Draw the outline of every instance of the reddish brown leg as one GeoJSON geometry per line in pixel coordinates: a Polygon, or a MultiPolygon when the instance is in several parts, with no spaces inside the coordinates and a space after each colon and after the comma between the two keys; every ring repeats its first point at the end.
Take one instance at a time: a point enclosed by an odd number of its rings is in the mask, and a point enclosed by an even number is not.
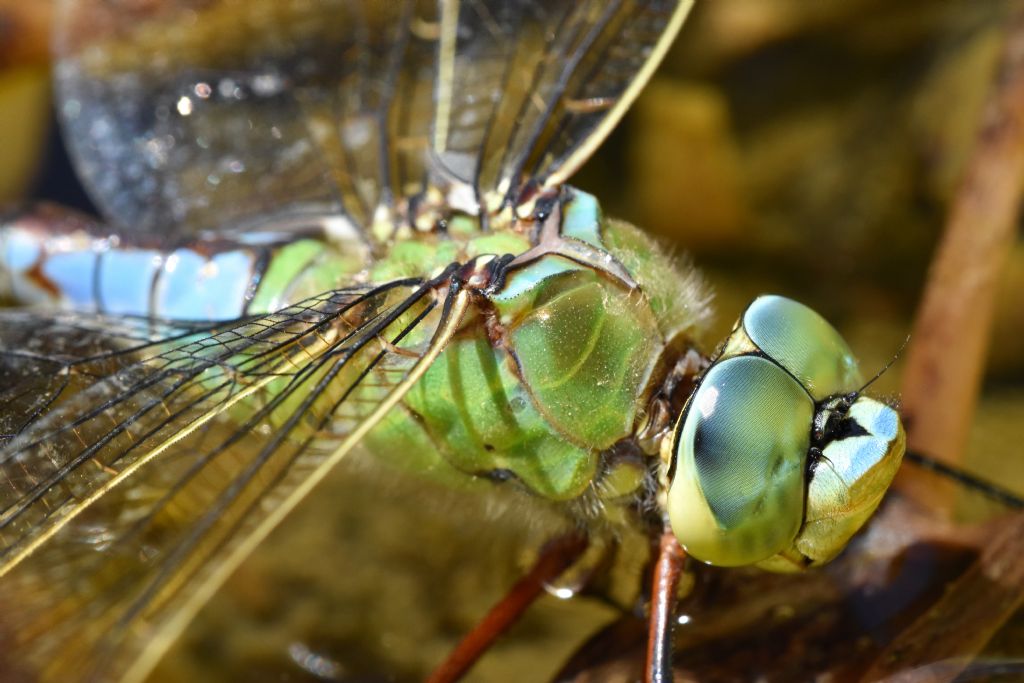
{"type": "Polygon", "coordinates": [[[427,683],[453,683],[461,678],[503,633],[511,627],[534,601],[543,593],[545,584],[551,582],[564,572],[587,548],[587,538],[581,535],[570,535],[555,539],[544,546],[536,563],[459,643],[446,659],[427,679],[427,683]]]}
{"type": "Polygon", "coordinates": [[[644,676],[645,683],[672,683],[672,637],[677,588],[682,571],[686,554],[671,530],[666,530],[660,538],[658,556],[655,561],[648,629],[648,640],[644,676]]]}

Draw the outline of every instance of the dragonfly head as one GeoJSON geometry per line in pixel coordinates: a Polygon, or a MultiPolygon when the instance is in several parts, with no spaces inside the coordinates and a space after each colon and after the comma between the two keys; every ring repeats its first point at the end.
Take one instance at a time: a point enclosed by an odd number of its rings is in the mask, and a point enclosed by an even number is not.
{"type": "Polygon", "coordinates": [[[674,534],[693,557],[711,564],[729,566],[756,564],[772,570],[793,570],[823,563],[835,557],[875,510],[896,473],[905,448],[905,433],[895,408],[863,394],[857,364],[846,342],[821,316],[801,304],[778,296],[761,296],[749,306],[687,402],[675,426],[670,447],[668,514],[674,534]]]}

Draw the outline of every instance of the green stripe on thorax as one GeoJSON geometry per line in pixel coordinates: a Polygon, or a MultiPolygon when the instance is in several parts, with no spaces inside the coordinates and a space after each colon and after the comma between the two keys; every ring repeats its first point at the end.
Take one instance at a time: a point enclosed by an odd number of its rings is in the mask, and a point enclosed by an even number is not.
{"type": "MultiPolygon", "coordinates": [[[[390,417],[371,437],[370,448],[383,454],[396,444],[404,444],[403,457],[409,458],[410,449],[423,451],[418,467],[437,470],[442,462],[469,474],[510,474],[540,496],[560,500],[577,498],[597,481],[599,489],[625,495],[639,485],[643,472],[634,465],[603,472],[601,453],[618,442],[632,437],[650,396],[668,342],[691,334],[703,321],[702,296],[679,290],[688,280],[633,226],[605,221],[591,196],[568,190],[562,199],[562,237],[587,243],[623,265],[641,287],[632,289],[591,265],[583,265],[555,251],[510,270],[502,288],[466,320],[462,330],[404,400],[404,411],[390,417]]],[[[395,245],[388,258],[373,267],[373,279],[401,277],[484,253],[519,255],[531,247],[528,230],[498,229],[485,234],[450,225],[447,235],[429,235],[395,245]]]]}

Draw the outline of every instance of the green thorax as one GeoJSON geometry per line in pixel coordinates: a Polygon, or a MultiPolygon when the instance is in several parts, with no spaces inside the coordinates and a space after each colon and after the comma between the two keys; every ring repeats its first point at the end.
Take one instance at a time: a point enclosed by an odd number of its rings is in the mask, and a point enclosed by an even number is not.
{"type": "MultiPolygon", "coordinates": [[[[693,278],[680,273],[649,238],[630,225],[604,219],[594,197],[566,188],[558,200],[561,247],[511,268],[503,286],[467,316],[459,333],[395,410],[366,440],[374,454],[443,476],[454,473],[516,479],[536,494],[559,501],[579,497],[593,485],[604,498],[631,493],[641,482],[647,463],[607,455],[612,446],[631,439],[642,425],[650,401],[679,350],[689,343],[704,317],[703,297],[693,278]],[[608,272],[606,265],[628,274],[629,282],[608,272]],[[591,256],[580,263],[579,252],[591,256]]],[[[429,274],[450,264],[485,254],[521,256],[539,241],[537,221],[521,220],[483,232],[474,219],[458,215],[447,222],[444,230],[413,232],[393,242],[359,277],[371,283],[429,274]]],[[[323,282],[294,282],[291,290],[322,288],[323,282]]],[[[322,263],[305,277],[330,270],[322,263]]]]}

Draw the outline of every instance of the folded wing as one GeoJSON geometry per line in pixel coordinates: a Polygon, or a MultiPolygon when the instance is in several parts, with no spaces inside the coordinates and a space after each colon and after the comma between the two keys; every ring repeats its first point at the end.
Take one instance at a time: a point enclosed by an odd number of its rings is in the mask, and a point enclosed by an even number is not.
{"type": "Polygon", "coordinates": [[[6,381],[0,397],[0,429],[4,430],[0,461],[0,636],[4,641],[0,671],[39,680],[136,680],[145,674],[193,613],[236,565],[391,406],[451,336],[467,299],[443,282],[400,281],[374,288],[330,292],[274,314],[200,330],[72,315],[46,317],[7,311],[0,322],[0,368],[6,381]]]}

